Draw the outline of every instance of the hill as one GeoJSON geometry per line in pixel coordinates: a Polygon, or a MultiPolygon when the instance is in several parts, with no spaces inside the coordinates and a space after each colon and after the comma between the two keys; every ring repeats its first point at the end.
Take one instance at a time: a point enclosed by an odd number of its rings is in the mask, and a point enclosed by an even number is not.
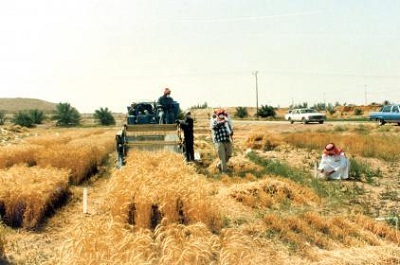
{"type": "Polygon", "coordinates": [[[16,113],[16,112],[24,110],[37,109],[41,110],[45,113],[50,113],[55,110],[57,104],[55,103],[50,102],[38,99],[30,98],[0,98],[0,110],[3,111],[8,114],[16,113]]]}

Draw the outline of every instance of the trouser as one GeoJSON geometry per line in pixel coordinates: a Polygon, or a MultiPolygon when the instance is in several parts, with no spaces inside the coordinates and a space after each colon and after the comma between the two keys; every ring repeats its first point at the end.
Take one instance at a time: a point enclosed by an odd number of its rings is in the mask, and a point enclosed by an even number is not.
{"type": "Polygon", "coordinates": [[[218,142],[220,143],[216,143],[216,148],[217,152],[220,162],[220,170],[224,172],[227,170],[227,163],[232,155],[232,143],[230,142],[218,142]]]}
{"type": "Polygon", "coordinates": [[[175,123],[175,115],[173,111],[174,110],[170,110],[166,111],[165,115],[166,115],[165,119],[165,123],[167,124],[171,124],[175,123]]]}
{"type": "Polygon", "coordinates": [[[194,145],[193,140],[185,140],[184,143],[184,151],[186,159],[186,161],[194,161],[194,145]]]}

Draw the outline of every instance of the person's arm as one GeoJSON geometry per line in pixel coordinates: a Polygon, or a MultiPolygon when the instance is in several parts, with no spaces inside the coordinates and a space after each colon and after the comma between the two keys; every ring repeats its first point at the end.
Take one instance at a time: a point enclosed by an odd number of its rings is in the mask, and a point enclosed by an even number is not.
{"type": "Polygon", "coordinates": [[[328,176],[335,172],[335,169],[331,169],[329,165],[329,161],[330,157],[325,155],[322,155],[320,163],[318,169],[321,173],[323,173],[328,176]],[[327,169],[328,167],[329,171],[327,169]]]}
{"type": "Polygon", "coordinates": [[[347,159],[344,153],[341,153],[340,156],[340,162],[338,166],[334,168],[334,171],[337,171],[343,169],[347,166],[347,161],[346,161],[347,159]]]}
{"type": "Polygon", "coordinates": [[[220,127],[225,125],[225,121],[220,121],[214,120],[211,127],[214,131],[215,130],[219,128],[220,128],[220,127]]]}
{"type": "Polygon", "coordinates": [[[325,161],[325,157],[326,156],[322,155],[318,168],[318,169],[322,174],[324,171],[325,161]]]}

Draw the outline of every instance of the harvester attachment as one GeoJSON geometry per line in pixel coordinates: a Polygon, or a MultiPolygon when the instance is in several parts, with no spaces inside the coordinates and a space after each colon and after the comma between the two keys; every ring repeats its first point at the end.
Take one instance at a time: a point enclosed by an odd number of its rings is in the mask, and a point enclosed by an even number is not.
{"type": "Polygon", "coordinates": [[[118,167],[121,167],[124,163],[125,157],[129,149],[133,148],[143,150],[156,151],[161,150],[165,150],[173,152],[181,152],[182,146],[181,132],[179,127],[175,124],[139,124],[129,125],[124,125],[124,129],[118,132],[116,136],[118,159],[118,167]]]}

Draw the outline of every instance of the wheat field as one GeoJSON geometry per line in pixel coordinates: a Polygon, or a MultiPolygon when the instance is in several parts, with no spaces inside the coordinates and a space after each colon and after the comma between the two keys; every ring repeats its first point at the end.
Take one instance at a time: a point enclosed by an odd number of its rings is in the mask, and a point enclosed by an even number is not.
{"type": "MultiPolygon", "coordinates": [[[[376,220],[378,210],[387,209],[386,213],[394,210],[397,204],[389,184],[399,175],[390,167],[397,161],[385,161],[377,150],[365,154],[360,147],[371,136],[363,134],[359,128],[352,126],[340,129],[327,125],[321,129],[306,131],[318,127],[254,126],[239,123],[235,126],[234,155],[229,164],[229,173],[220,173],[215,169],[216,158],[207,127],[207,119],[196,121],[195,147],[202,154],[202,161],[188,164],[184,162],[181,154],[159,151],[130,150],[124,167],[117,169],[115,165],[114,135],[117,128],[97,129],[62,129],[36,132],[24,138],[21,143],[2,147],[0,153],[0,216],[0,261],[16,264],[400,264],[399,235],[396,225],[376,220]],[[350,156],[367,161],[372,169],[380,168],[382,174],[371,184],[363,179],[357,182],[327,183],[314,177],[314,164],[320,154],[318,149],[331,139],[345,144],[350,156]],[[82,212],[84,189],[88,190],[88,212],[82,212]],[[256,159],[248,155],[249,148],[256,159]],[[304,131],[313,138],[306,137],[304,131]]],[[[384,130],[371,128],[373,134],[396,134],[396,128],[384,130]]],[[[381,142],[379,148],[386,152],[391,150],[390,142],[381,142]]]]}

